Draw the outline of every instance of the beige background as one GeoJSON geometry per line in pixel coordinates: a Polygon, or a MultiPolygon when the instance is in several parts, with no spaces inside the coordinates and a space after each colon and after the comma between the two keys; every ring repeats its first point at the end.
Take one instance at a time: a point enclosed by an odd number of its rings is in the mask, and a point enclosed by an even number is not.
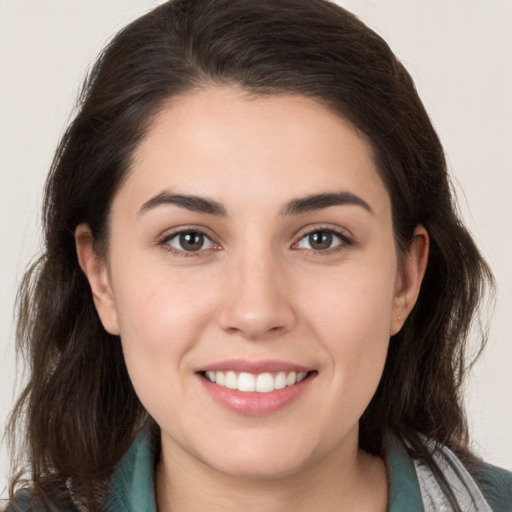
{"type": "MultiPolygon", "coordinates": [[[[412,74],[422,97],[445,146],[451,170],[455,176],[462,212],[495,272],[500,287],[488,348],[475,368],[467,388],[468,414],[476,450],[490,462],[512,470],[512,336],[512,170],[511,166],[512,120],[512,0],[339,0],[340,4],[353,11],[384,37],[412,74]]],[[[0,0],[0,241],[0,353],[4,362],[0,377],[0,424],[4,424],[14,396],[15,372],[12,313],[17,283],[25,266],[39,248],[39,213],[43,183],[55,147],[69,116],[82,79],[88,67],[109,37],[127,22],[160,2],[148,0],[89,0],[85,2],[66,0],[0,0]]],[[[8,457],[4,444],[0,450],[0,492],[2,496],[8,470],[8,457]]]]}

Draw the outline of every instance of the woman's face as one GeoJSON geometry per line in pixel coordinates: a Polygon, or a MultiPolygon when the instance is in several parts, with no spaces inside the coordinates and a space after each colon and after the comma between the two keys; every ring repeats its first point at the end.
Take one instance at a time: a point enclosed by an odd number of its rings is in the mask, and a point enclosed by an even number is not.
{"type": "Polygon", "coordinates": [[[427,235],[418,229],[411,255],[399,268],[393,234],[390,199],[374,165],[368,145],[350,126],[316,102],[299,96],[247,96],[238,89],[218,87],[195,92],[171,102],[156,119],[135,154],[132,169],[114,199],[111,209],[109,251],[105,260],[94,260],[82,227],[76,233],[82,266],[89,277],[98,310],[107,331],[121,336],[128,371],[141,402],[161,427],[163,452],[179,460],[196,460],[224,473],[247,477],[288,475],[331,456],[353,456],[357,451],[358,421],[374,393],[382,373],[389,341],[414,303],[423,271],[427,235]]]}

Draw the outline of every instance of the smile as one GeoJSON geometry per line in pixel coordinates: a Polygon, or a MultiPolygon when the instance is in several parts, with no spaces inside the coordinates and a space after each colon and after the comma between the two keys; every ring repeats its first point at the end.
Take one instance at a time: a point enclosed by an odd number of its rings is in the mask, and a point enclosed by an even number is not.
{"type": "Polygon", "coordinates": [[[280,361],[257,361],[227,360],[222,362],[215,363],[196,372],[205,391],[216,403],[229,410],[238,414],[253,416],[260,416],[274,413],[285,408],[308,391],[318,375],[318,371],[312,368],[280,361]]]}
{"type": "Polygon", "coordinates": [[[252,374],[247,372],[223,371],[207,371],[203,374],[208,381],[222,387],[243,392],[268,393],[288,387],[293,386],[303,381],[307,376],[309,372],[297,372],[293,371],[289,372],[282,371],[271,373],[268,372],[256,374],[252,374]]]}

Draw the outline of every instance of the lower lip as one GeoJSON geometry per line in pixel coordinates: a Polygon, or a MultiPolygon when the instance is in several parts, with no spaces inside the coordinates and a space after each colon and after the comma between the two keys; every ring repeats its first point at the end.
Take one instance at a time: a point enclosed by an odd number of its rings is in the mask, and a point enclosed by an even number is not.
{"type": "Polygon", "coordinates": [[[292,386],[266,393],[250,392],[243,392],[214,384],[202,376],[199,377],[210,396],[220,405],[236,413],[251,416],[257,416],[270,414],[283,409],[304,393],[314,378],[315,374],[310,374],[302,381],[292,386]]]}

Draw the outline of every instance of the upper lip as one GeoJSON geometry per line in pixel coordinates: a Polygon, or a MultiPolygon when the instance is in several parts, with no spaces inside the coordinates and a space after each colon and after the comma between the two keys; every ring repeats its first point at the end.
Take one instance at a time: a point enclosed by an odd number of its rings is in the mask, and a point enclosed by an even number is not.
{"type": "Polygon", "coordinates": [[[201,367],[197,370],[198,372],[215,371],[228,371],[243,372],[255,374],[270,372],[277,372],[281,371],[288,372],[309,372],[314,371],[314,368],[285,361],[277,360],[256,360],[234,359],[229,359],[212,363],[201,367]]]}

